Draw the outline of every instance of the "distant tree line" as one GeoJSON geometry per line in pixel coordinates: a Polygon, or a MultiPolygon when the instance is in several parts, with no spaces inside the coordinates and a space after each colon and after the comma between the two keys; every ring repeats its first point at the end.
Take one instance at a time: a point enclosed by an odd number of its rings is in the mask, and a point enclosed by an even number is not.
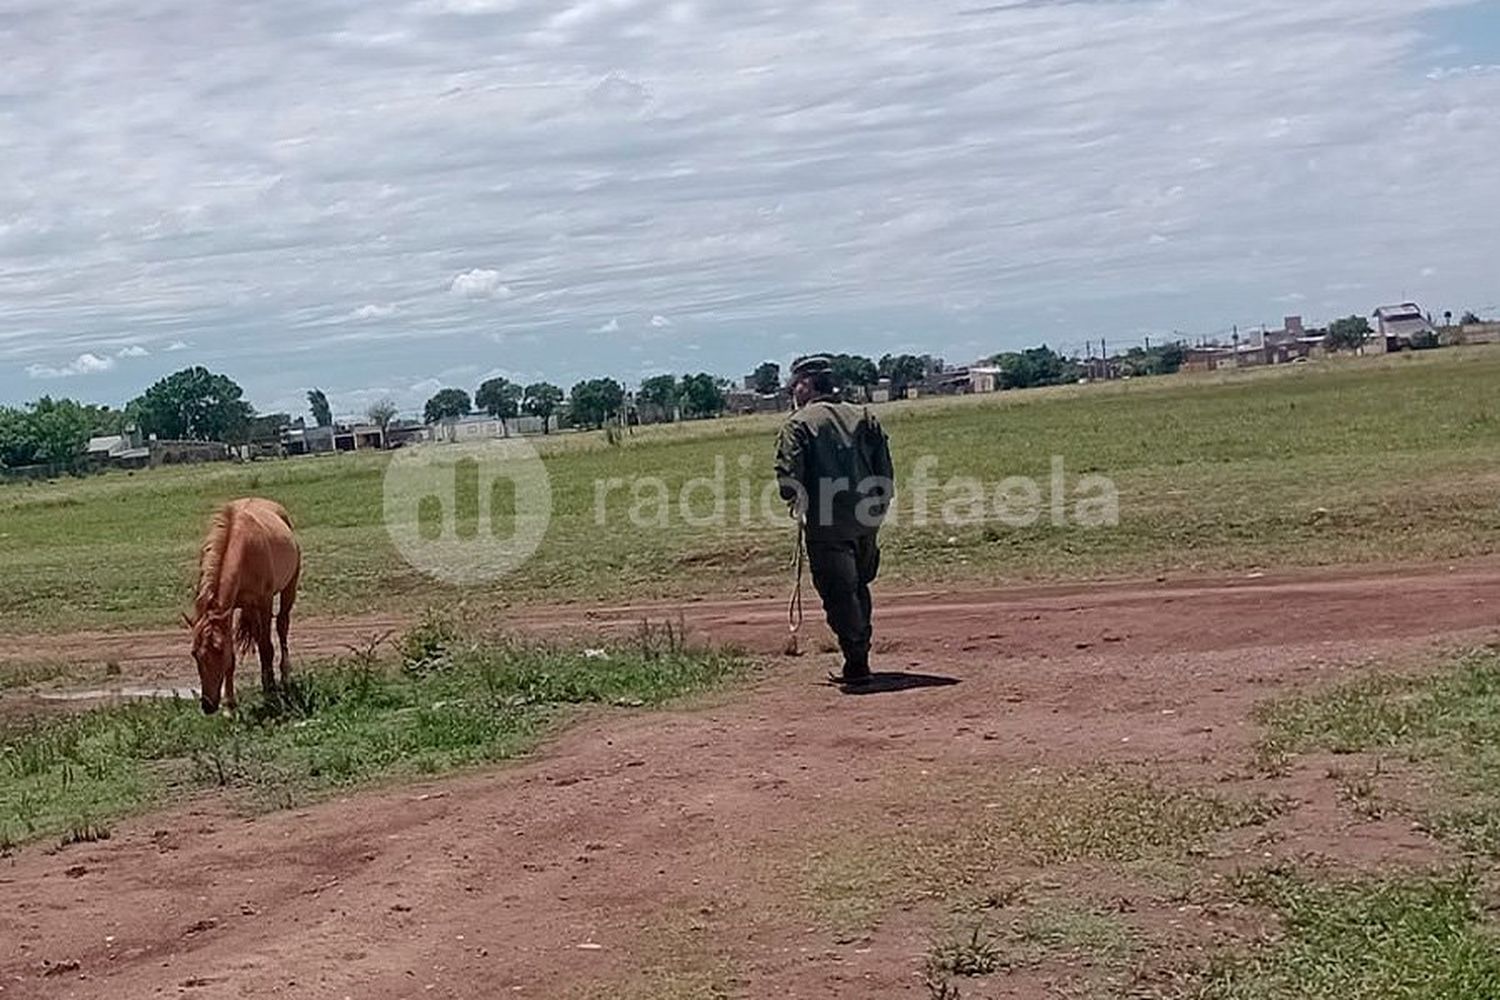
{"type": "Polygon", "coordinates": [[[426,402],[423,411],[423,422],[430,424],[459,419],[475,412],[486,413],[501,423],[502,433],[509,435],[509,422],[524,414],[541,419],[544,433],[550,433],[553,417],[558,411],[564,398],[563,390],[545,381],[524,385],[499,376],[486,379],[471,397],[465,390],[457,388],[442,388],[426,402]]]}
{"type": "MultiPolygon", "coordinates": [[[[90,437],[122,433],[132,426],[145,438],[242,443],[270,431],[264,426],[274,415],[257,416],[237,382],[197,365],[168,375],[120,409],[45,396],[21,408],[0,406],[0,468],[40,465],[66,467],[79,463],[90,437]]],[[[421,416],[431,425],[481,412],[501,421],[503,433],[510,434],[510,422],[525,414],[540,420],[546,433],[554,426],[603,427],[615,422],[641,418],[640,409],[651,406],[660,420],[713,418],[726,411],[730,383],[707,372],[679,376],[661,374],[644,379],[634,397],[613,377],[579,381],[568,393],[548,382],[520,383],[498,376],[487,379],[472,393],[457,387],[444,387],[427,400],[421,416]]],[[[886,354],[877,360],[857,354],[831,354],[834,385],[842,391],[871,389],[886,383],[894,399],[947,370],[944,360],[930,355],[886,354]]],[[[1043,346],[995,354],[987,362],[999,371],[998,388],[1017,389],[1077,382],[1088,363],[1043,346]]],[[[1135,347],[1109,360],[1128,376],[1171,375],[1183,366],[1187,349],[1170,341],[1153,347],[1135,347]]],[[[1375,334],[1365,316],[1351,315],[1329,323],[1325,341],[1330,350],[1357,350],[1375,334]]],[[[748,389],[767,395],[783,391],[781,365],[767,360],[748,379],[748,389]]],[[[316,388],[307,391],[308,410],[317,427],[332,427],[335,418],[326,393],[316,388]]],[[[393,401],[384,398],[368,407],[365,416],[385,433],[399,413],[393,401]]],[[[1484,321],[1472,309],[1459,320],[1467,326],[1484,321]]]]}
{"type": "Polygon", "coordinates": [[[14,468],[30,465],[74,466],[81,460],[90,437],[121,434],[132,425],[147,439],[241,442],[247,440],[255,410],[243,398],[242,388],[228,378],[195,366],[163,378],[120,410],[45,396],[22,408],[0,407],[0,467],[14,468]]]}

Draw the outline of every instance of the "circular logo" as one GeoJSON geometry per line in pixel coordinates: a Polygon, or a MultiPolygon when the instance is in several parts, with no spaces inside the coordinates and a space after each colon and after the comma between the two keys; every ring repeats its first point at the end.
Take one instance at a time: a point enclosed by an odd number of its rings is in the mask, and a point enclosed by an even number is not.
{"type": "Polygon", "coordinates": [[[537,551],[546,534],[552,515],[551,480],[535,448],[524,437],[473,442],[423,444],[400,450],[391,458],[383,482],[383,517],[388,532],[399,553],[415,569],[440,581],[461,585],[492,582],[518,569],[537,551]]]}

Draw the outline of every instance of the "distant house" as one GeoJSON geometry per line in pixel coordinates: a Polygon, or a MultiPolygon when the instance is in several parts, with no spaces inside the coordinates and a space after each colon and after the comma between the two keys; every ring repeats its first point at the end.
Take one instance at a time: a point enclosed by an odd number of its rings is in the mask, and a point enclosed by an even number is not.
{"type": "Polygon", "coordinates": [[[741,415],[784,412],[792,407],[788,392],[762,393],[755,391],[753,387],[747,387],[743,389],[730,389],[725,393],[726,412],[741,415]]]}
{"type": "Polygon", "coordinates": [[[1322,356],[1325,335],[1311,332],[1306,329],[1301,316],[1289,316],[1284,319],[1282,328],[1274,331],[1265,331],[1262,336],[1261,348],[1265,364],[1281,364],[1305,358],[1322,356]]]}
{"type": "Polygon", "coordinates": [[[419,421],[411,420],[399,420],[390,424],[386,432],[386,446],[392,448],[396,448],[428,440],[428,427],[419,421]]]}
{"type": "MultiPolygon", "coordinates": [[[[367,450],[379,450],[386,447],[397,438],[398,425],[393,424],[388,432],[383,432],[379,425],[369,423],[361,424],[349,424],[337,423],[331,426],[307,426],[303,418],[299,418],[282,431],[282,447],[287,455],[323,454],[367,450]]],[[[410,440],[413,436],[409,430],[403,430],[403,440],[410,440]]],[[[425,426],[419,428],[417,436],[426,437],[426,430],[425,426]]]]}
{"type": "Polygon", "coordinates": [[[307,426],[305,419],[300,417],[282,430],[282,446],[287,455],[302,455],[332,453],[335,449],[334,438],[334,428],[330,426],[307,426]]]}
{"type": "Polygon", "coordinates": [[[1079,374],[1081,379],[1089,381],[1102,381],[1115,379],[1121,377],[1123,370],[1118,358],[1088,357],[1078,361],[1079,374]]]}
{"type": "Polygon", "coordinates": [[[982,364],[947,368],[930,374],[914,386],[908,386],[908,398],[912,387],[918,389],[921,395],[987,394],[998,391],[1002,385],[1003,369],[997,366],[982,364]]]}
{"type": "Polygon", "coordinates": [[[146,468],[151,464],[151,449],[141,444],[139,432],[132,430],[123,435],[96,436],[88,440],[85,451],[88,461],[97,467],[146,468]]]}
{"type": "MultiPolygon", "coordinates": [[[[486,414],[471,414],[460,418],[445,420],[425,426],[428,440],[439,443],[458,443],[501,438],[510,435],[528,435],[544,433],[543,420],[532,416],[510,418],[503,423],[499,419],[486,414]]],[[[551,425],[554,429],[559,425],[555,416],[551,425]]]]}
{"type": "Polygon", "coordinates": [[[1378,307],[1373,314],[1376,321],[1376,333],[1387,351],[1393,351],[1435,346],[1437,342],[1437,331],[1416,303],[1409,302],[1378,307]]]}

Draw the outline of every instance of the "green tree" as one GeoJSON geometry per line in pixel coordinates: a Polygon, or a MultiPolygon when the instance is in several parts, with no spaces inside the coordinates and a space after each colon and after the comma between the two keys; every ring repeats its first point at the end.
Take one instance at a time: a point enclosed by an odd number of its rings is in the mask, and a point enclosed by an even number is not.
{"type": "Polygon", "coordinates": [[[124,434],[129,421],[128,416],[124,411],[114,409],[106,405],[86,404],[82,407],[89,421],[91,434],[101,436],[124,434]]]}
{"type": "Polygon", "coordinates": [[[842,354],[838,354],[830,357],[835,385],[842,389],[857,387],[864,388],[875,385],[880,377],[878,367],[875,362],[865,356],[842,354]]]}
{"type": "Polygon", "coordinates": [[[499,376],[487,380],[480,386],[474,398],[475,405],[492,416],[500,420],[503,433],[508,437],[509,431],[507,421],[519,415],[523,392],[523,387],[499,376]]]}
{"type": "Polygon", "coordinates": [[[328,427],[333,425],[334,421],[330,405],[325,393],[320,389],[315,388],[307,393],[310,411],[317,427],[328,427]]]}
{"type": "Polygon", "coordinates": [[[650,377],[642,382],[638,394],[638,399],[642,402],[660,408],[667,421],[675,420],[675,410],[679,400],[679,391],[676,377],[667,374],[650,377]]]}
{"type": "Polygon", "coordinates": [[[907,387],[924,379],[929,373],[931,359],[906,354],[893,356],[888,354],[882,357],[878,365],[878,374],[883,378],[890,379],[893,396],[904,396],[907,387]]]}
{"type": "Polygon", "coordinates": [[[691,418],[701,418],[716,417],[723,413],[726,403],[725,394],[718,382],[713,376],[706,373],[700,373],[683,377],[681,385],[681,395],[684,413],[691,418]]]}
{"type": "Polygon", "coordinates": [[[778,393],[781,389],[781,372],[780,365],[774,362],[767,361],[759,365],[755,370],[752,377],[752,387],[755,392],[766,395],[778,393]]]}
{"type": "Polygon", "coordinates": [[[21,409],[0,406],[0,467],[12,468],[35,464],[37,448],[29,414],[21,409]]]}
{"type": "Polygon", "coordinates": [[[72,468],[81,459],[93,429],[93,410],[69,399],[54,399],[44,396],[23,410],[0,408],[0,464],[11,467],[34,464],[43,464],[72,468]]]}
{"type": "Polygon", "coordinates": [[[1186,360],[1186,350],[1181,343],[1172,342],[1155,349],[1158,356],[1157,374],[1172,374],[1178,372],[1186,360]]]}
{"type": "Polygon", "coordinates": [[[167,440],[244,442],[254,410],[244,399],[241,387],[226,376],[196,366],[175,373],[157,382],[126,408],[143,433],[167,440]]]}
{"type": "Polygon", "coordinates": [[[1329,324],[1325,346],[1332,350],[1355,350],[1362,346],[1374,332],[1365,316],[1352,315],[1342,319],[1336,320],[1329,324]]]}
{"type": "Polygon", "coordinates": [[[527,413],[542,420],[544,433],[550,433],[551,419],[556,412],[564,397],[563,391],[557,386],[544,382],[538,382],[527,386],[523,393],[522,406],[527,413]]]}
{"type": "Polygon", "coordinates": [[[387,437],[390,425],[395,418],[398,412],[396,405],[392,400],[386,398],[373,403],[368,409],[366,415],[369,420],[380,428],[383,446],[388,446],[387,437]]]}
{"type": "Polygon", "coordinates": [[[1147,376],[1171,374],[1179,370],[1185,359],[1185,349],[1178,343],[1168,343],[1160,346],[1147,349],[1136,347],[1129,349],[1121,360],[1123,369],[1128,374],[1134,376],[1147,376]]]}
{"type": "Polygon", "coordinates": [[[1461,325],[1476,325],[1484,322],[1473,310],[1466,310],[1463,314],[1460,320],[1461,325]]]}
{"type": "Polygon", "coordinates": [[[428,425],[466,416],[473,410],[468,392],[455,388],[443,388],[427,401],[424,408],[424,420],[428,425]]]}
{"type": "Polygon", "coordinates": [[[577,383],[570,394],[571,411],[575,423],[599,428],[621,412],[625,395],[623,387],[613,378],[600,378],[577,383]]]}
{"type": "Polygon", "coordinates": [[[1063,384],[1078,381],[1079,368],[1076,362],[1059,354],[1046,345],[1017,352],[1008,352],[996,355],[991,362],[1002,370],[1002,388],[1010,389],[1063,384]]]}

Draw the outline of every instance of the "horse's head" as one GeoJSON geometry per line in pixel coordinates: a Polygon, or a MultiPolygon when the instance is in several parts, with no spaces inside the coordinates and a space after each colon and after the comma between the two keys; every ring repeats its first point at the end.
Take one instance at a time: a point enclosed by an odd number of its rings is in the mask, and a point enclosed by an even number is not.
{"type": "Polygon", "coordinates": [[[192,653],[200,677],[201,705],[205,714],[214,714],[218,709],[224,680],[232,666],[233,646],[230,631],[232,611],[207,611],[190,624],[192,629],[192,653]]]}

